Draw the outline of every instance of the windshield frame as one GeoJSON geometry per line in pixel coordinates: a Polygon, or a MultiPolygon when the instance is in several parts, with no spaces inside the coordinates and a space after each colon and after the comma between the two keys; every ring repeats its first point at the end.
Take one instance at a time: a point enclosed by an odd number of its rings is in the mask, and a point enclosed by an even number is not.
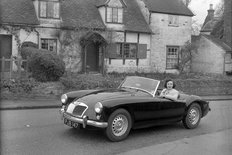
{"type": "Polygon", "coordinates": [[[140,90],[149,94],[153,97],[155,97],[155,95],[159,86],[160,82],[159,80],[149,78],[137,76],[127,76],[121,83],[118,88],[120,89],[121,88],[128,88],[138,90],[140,90]],[[123,86],[122,86],[124,83],[128,78],[141,78],[149,80],[153,80],[157,82],[156,88],[150,92],[147,90],[137,87],[123,86]]]}

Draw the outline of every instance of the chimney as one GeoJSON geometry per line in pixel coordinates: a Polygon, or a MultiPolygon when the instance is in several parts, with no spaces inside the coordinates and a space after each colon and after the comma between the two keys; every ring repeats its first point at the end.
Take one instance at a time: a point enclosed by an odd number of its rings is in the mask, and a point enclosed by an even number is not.
{"type": "Polygon", "coordinates": [[[215,10],[213,8],[213,4],[210,4],[208,12],[208,15],[207,15],[210,21],[211,20],[214,18],[214,14],[215,10]]]}
{"type": "Polygon", "coordinates": [[[209,7],[208,14],[205,19],[202,27],[204,27],[205,24],[210,21],[214,18],[214,12],[215,10],[213,8],[213,4],[210,4],[209,7]]]}

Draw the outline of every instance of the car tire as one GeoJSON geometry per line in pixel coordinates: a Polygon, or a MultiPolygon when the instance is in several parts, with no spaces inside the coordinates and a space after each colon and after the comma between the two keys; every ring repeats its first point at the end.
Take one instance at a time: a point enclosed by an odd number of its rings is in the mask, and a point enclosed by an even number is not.
{"type": "Polygon", "coordinates": [[[184,117],[182,121],[185,128],[188,129],[192,129],[196,128],[199,124],[201,119],[202,113],[202,111],[200,105],[196,103],[193,103],[193,105],[192,103],[188,109],[186,116],[184,117]]]}
{"type": "Polygon", "coordinates": [[[130,114],[127,110],[123,109],[117,109],[111,114],[108,120],[108,126],[105,131],[106,135],[108,139],[114,142],[120,141],[126,138],[127,138],[128,135],[131,129],[132,123],[131,115],[130,114]]]}

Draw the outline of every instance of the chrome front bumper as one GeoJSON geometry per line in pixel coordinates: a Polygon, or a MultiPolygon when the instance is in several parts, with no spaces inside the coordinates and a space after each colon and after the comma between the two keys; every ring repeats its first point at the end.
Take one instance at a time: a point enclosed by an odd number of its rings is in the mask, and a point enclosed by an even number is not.
{"type": "Polygon", "coordinates": [[[88,120],[88,119],[85,115],[81,118],[79,118],[72,116],[64,111],[64,109],[61,109],[60,112],[62,120],[64,118],[65,118],[73,122],[77,123],[82,124],[85,129],[86,125],[92,126],[100,128],[105,128],[109,125],[108,124],[107,122],[99,122],[91,120],[88,120]]]}

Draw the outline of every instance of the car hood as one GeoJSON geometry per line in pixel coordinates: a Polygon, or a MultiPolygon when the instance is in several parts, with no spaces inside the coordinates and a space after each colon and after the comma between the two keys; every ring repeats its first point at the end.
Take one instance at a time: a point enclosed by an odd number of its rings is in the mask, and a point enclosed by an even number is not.
{"type": "Polygon", "coordinates": [[[101,90],[91,91],[90,93],[86,94],[80,98],[79,97],[76,101],[86,104],[88,107],[88,108],[84,115],[88,116],[91,119],[95,119],[96,115],[94,109],[95,104],[102,101],[109,100],[117,98],[117,99],[121,98],[130,97],[128,96],[133,96],[134,93],[119,89],[113,89],[109,90],[101,90]]]}
{"type": "Polygon", "coordinates": [[[132,96],[133,94],[134,93],[130,92],[120,89],[112,89],[108,90],[100,90],[94,91],[78,99],[78,101],[88,104],[92,102],[96,103],[101,101],[106,100],[117,98],[121,98],[129,96],[132,96]]]}

